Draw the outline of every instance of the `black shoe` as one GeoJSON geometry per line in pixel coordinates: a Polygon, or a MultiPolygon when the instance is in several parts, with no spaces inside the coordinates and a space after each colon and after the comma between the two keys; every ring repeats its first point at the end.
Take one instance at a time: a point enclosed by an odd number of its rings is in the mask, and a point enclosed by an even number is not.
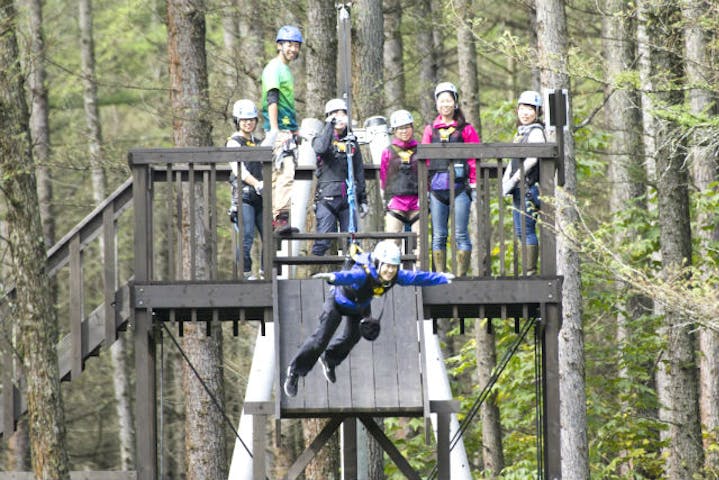
{"type": "Polygon", "coordinates": [[[284,383],[284,391],[288,397],[295,397],[297,393],[298,389],[298,384],[299,376],[293,370],[291,366],[287,369],[287,376],[284,383]]]}
{"type": "Polygon", "coordinates": [[[336,377],[334,367],[330,367],[327,362],[323,355],[319,357],[319,361],[322,367],[324,375],[328,382],[332,383],[336,383],[336,377]]]}

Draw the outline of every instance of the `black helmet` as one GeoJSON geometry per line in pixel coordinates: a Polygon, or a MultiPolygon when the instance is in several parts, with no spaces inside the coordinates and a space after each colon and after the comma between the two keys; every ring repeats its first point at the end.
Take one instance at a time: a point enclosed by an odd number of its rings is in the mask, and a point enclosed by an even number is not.
{"type": "Polygon", "coordinates": [[[366,339],[370,341],[373,341],[377,339],[380,333],[380,320],[370,317],[365,317],[361,319],[359,327],[361,335],[366,339]]]}

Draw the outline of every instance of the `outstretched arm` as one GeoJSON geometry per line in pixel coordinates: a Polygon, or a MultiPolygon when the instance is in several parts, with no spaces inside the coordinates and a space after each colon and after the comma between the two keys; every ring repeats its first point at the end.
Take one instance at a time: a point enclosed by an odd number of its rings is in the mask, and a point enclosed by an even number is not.
{"type": "Polygon", "coordinates": [[[402,285],[429,286],[447,284],[449,284],[454,277],[452,273],[420,271],[398,270],[397,284],[402,285]]]}

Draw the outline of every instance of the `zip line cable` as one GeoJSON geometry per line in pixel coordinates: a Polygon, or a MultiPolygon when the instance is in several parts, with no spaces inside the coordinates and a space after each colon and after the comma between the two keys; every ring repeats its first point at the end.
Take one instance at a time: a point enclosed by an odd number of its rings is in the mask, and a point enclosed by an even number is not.
{"type": "Polygon", "coordinates": [[[167,333],[174,344],[204,389],[215,405],[218,410],[222,415],[224,419],[230,427],[241,444],[249,456],[253,458],[252,453],[240,436],[239,432],[236,429],[214,394],[211,391],[194,366],[169,329],[163,321],[162,326],[167,333]]]}
{"type": "MultiPolygon", "coordinates": [[[[478,412],[480,408],[491,392],[491,390],[498,380],[501,374],[506,368],[510,360],[516,352],[526,336],[531,326],[535,324],[536,319],[528,319],[525,323],[515,341],[512,343],[495,369],[487,383],[474,402],[450,442],[450,451],[455,447],[463,435],[478,412]]],[[[427,478],[430,479],[436,479],[438,475],[438,466],[436,463],[427,478]]]]}
{"type": "MultiPolygon", "coordinates": [[[[350,12],[351,2],[335,4],[338,11],[339,35],[340,51],[342,54],[342,63],[341,68],[344,85],[344,92],[343,96],[347,107],[347,132],[344,139],[347,164],[347,193],[349,208],[349,222],[348,229],[351,234],[357,233],[357,208],[353,162],[353,153],[352,148],[354,137],[352,133],[351,100],[351,35],[350,12]]],[[[351,243],[355,243],[355,238],[352,234],[351,243]]]]}

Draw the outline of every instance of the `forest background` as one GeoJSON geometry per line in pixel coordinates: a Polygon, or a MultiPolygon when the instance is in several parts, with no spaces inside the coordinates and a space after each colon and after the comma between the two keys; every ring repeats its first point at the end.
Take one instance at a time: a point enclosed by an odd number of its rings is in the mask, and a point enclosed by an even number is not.
{"type": "MultiPolygon", "coordinates": [[[[567,88],[571,97],[570,180],[558,205],[569,212],[559,231],[572,263],[563,295],[580,301],[564,311],[565,369],[563,395],[563,470],[566,478],[716,478],[719,473],[719,362],[717,278],[718,224],[716,98],[719,82],[716,65],[719,1],[592,1],[362,0],[353,4],[353,116],[360,121],[401,107],[413,111],[418,129],[434,117],[433,86],[440,80],[458,84],[461,105],[485,142],[511,141],[515,128],[516,97],[525,89],[567,88]]],[[[18,0],[16,30],[28,103],[32,108],[33,153],[46,246],[52,245],[128,177],[127,150],[133,147],[168,147],[176,144],[168,51],[168,5],[202,13],[210,100],[202,114],[211,127],[212,145],[222,145],[231,131],[230,108],[239,97],[259,101],[260,69],[275,53],[274,35],[281,24],[297,24],[306,36],[299,61],[293,64],[300,117],[322,117],[324,102],[342,92],[337,72],[336,10],[333,1],[144,2],[18,0]],[[38,124],[38,98],[47,97],[47,125],[38,124]]],[[[130,342],[117,342],[124,347],[90,361],[82,378],[62,385],[69,463],[72,470],[132,469],[131,384],[130,342]]],[[[527,340],[500,379],[486,408],[464,436],[476,478],[530,478],[537,472],[533,343],[527,340]]],[[[495,349],[500,357],[515,337],[513,325],[495,322],[489,347],[484,323],[471,321],[465,334],[451,329],[443,339],[453,375],[453,392],[467,411],[490,373],[481,352],[495,349]]],[[[166,478],[191,478],[184,461],[184,409],[179,354],[168,348],[164,381],[164,468],[166,478]]],[[[247,325],[238,337],[225,336],[223,363],[226,412],[238,419],[253,346],[254,330],[247,325]]],[[[423,445],[422,422],[385,422],[385,429],[401,435],[400,448],[420,472],[432,469],[432,452],[423,445]]],[[[26,470],[31,467],[26,424],[2,445],[1,470],[26,470]]],[[[317,426],[308,422],[283,429],[285,447],[272,455],[279,472],[317,426]]],[[[336,478],[338,455],[330,449],[306,474],[306,478],[336,478]]],[[[3,290],[15,282],[9,247],[0,243],[3,290]]],[[[369,478],[401,478],[392,463],[378,458],[369,478]]],[[[69,308],[62,276],[58,282],[57,310],[61,319],[69,308]]],[[[225,442],[228,456],[235,442],[230,431],[225,442]]],[[[220,226],[226,241],[231,235],[229,223],[220,226]]],[[[493,204],[493,222],[498,209],[510,206],[493,204]]]]}

